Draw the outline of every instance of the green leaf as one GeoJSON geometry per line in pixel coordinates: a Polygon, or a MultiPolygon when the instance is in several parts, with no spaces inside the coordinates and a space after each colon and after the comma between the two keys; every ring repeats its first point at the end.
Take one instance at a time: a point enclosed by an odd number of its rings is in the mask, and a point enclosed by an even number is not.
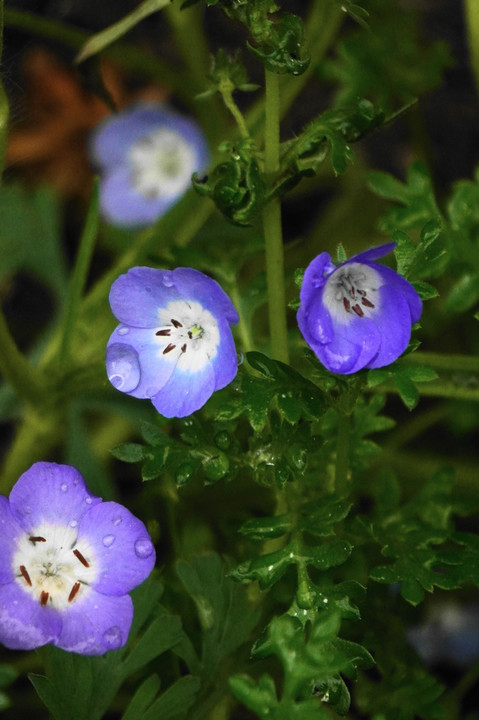
{"type": "Polygon", "coordinates": [[[140,685],[131,699],[125,711],[122,716],[122,720],[136,720],[144,715],[156,696],[160,688],[161,683],[157,675],[151,675],[140,685]]]}
{"type": "Polygon", "coordinates": [[[112,455],[123,462],[133,463],[139,462],[145,458],[145,450],[144,446],[136,443],[125,443],[116,447],[111,450],[112,455]]]}
{"type": "Polygon", "coordinates": [[[293,526],[291,514],[287,514],[268,518],[260,518],[250,519],[240,527],[239,532],[249,538],[258,540],[262,539],[279,537],[290,531],[293,526]]]}
{"type": "Polygon", "coordinates": [[[456,282],[450,292],[446,302],[446,307],[450,312],[459,313],[465,312],[476,305],[479,300],[479,273],[469,272],[463,274],[461,278],[456,282]]]}
{"type": "Polygon", "coordinates": [[[399,371],[394,373],[392,377],[394,385],[397,389],[402,400],[408,409],[411,410],[416,406],[419,400],[419,392],[414,383],[407,374],[401,371],[399,371]]]}
{"type": "Polygon", "coordinates": [[[172,720],[184,715],[185,712],[194,705],[201,685],[200,679],[189,675],[179,679],[164,692],[150,707],[142,717],[142,720],[158,720],[159,717],[163,720],[172,720]]]}
{"type": "Polygon", "coordinates": [[[62,249],[59,222],[59,205],[57,197],[49,188],[41,187],[32,192],[19,185],[2,185],[0,196],[0,212],[2,219],[0,226],[0,279],[4,279],[20,270],[28,273],[42,282],[62,300],[66,295],[67,281],[66,264],[62,249]]]}
{"type": "Polygon", "coordinates": [[[78,54],[75,60],[78,64],[98,53],[122,37],[144,19],[150,15],[161,10],[169,4],[171,0],[144,0],[137,8],[117,22],[104,30],[92,36],[83,47],[78,54]]]}
{"type": "Polygon", "coordinates": [[[434,298],[439,296],[439,293],[436,288],[429,284],[423,281],[410,281],[412,285],[418,293],[421,299],[426,301],[434,298]]]}

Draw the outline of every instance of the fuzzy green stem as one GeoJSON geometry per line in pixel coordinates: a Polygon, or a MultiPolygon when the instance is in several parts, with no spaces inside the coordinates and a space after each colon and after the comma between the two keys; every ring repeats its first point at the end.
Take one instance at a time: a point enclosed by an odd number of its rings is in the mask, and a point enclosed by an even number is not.
{"type": "Polygon", "coordinates": [[[472,69],[474,74],[477,88],[479,91],[479,0],[464,0],[464,9],[466,24],[466,28],[472,69]]]}
{"type": "Polygon", "coordinates": [[[242,138],[247,139],[250,137],[245,120],[233,97],[233,91],[235,87],[232,81],[227,76],[220,81],[219,90],[225,105],[234,118],[238,127],[242,138]]]}
{"type": "Polygon", "coordinates": [[[61,367],[68,361],[69,353],[79,311],[79,307],[86,283],[98,230],[98,182],[95,181],[89,208],[83,233],[81,239],[77,258],[70,285],[70,290],[67,298],[62,326],[64,331],[60,342],[59,357],[59,363],[61,367]]]}
{"type": "Polygon", "coordinates": [[[340,414],[339,418],[338,431],[336,443],[335,478],[335,492],[339,495],[344,497],[347,493],[349,482],[349,456],[351,416],[348,414],[340,414]]]}
{"type": "MultiPolygon", "coordinates": [[[[287,335],[286,306],[286,298],[284,276],[284,262],[280,200],[276,198],[267,204],[263,210],[263,226],[265,238],[266,268],[268,295],[268,310],[272,357],[284,362],[289,363],[287,335]]],[[[279,112],[280,108],[279,76],[265,69],[266,97],[265,140],[265,175],[271,177],[279,170],[280,120],[279,112]]]]}

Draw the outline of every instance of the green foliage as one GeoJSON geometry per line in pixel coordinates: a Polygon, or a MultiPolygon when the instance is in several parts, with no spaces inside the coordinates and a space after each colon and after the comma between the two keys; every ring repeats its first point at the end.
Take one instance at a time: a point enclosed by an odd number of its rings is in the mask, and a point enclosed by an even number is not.
{"type": "Polygon", "coordinates": [[[392,502],[388,513],[383,515],[379,521],[368,524],[367,532],[374,541],[380,544],[383,557],[394,559],[390,564],[377,566],[369,574],[374,581],[391,585],[400,583],[402,597],[413,606],[423,601],[425,592],[433,592],[435,587],[447,590],[458,588],[467,580],[477,582],[479,577],[475,571],[477,567],[477,537],[465,533],[456,535],[451,519],[455,504],[453,492],[453,474],[446,469],[435,474],[410,500],[400,506],[398,497],[392,502]]]}
{"type": "MultiPolygon", "coordinates": [[[[160,609],[157,604],[162,591],[161,585],[151,579],[134,592],[135,610],[135,619],[128,643],[125,647],[100,657],[84,656],[65,652],[49,645],[43,651],[48,669],[48,676],[36,675],[29,676],[35,689],[55,720],[93,720],[101,718],[110,706],[119,689],[127,679],[147,666],[151,661],[177,645],[183,638],[180,619],[160,609]]],[[[194,701],[199,688],[199,680],[189,676],[175,683],[158,697],[159,683],[153,674],[135,696],[125,716],[135,717],[134,710],[139,707],[145,712],[144,716],[150,720],[156,717],[158,711],[167,720],[181,717],[194,701]]]]}
{"type": "Polygon", "coordinates": [[[359,25],[338,43],[338,59],[323,61],[319,68],[320,74],[337,86],[336,105],[348,104],[359,96],[367,98],[376,104],[388,115],[398,107],[410,102],[413,98],[422,96],[440,83],[445,69],[453,64],[447,45],[441,41],[430,43],[424,41],[416,12],[391,0],[370,0],[362,3],[363,7],[350,2],[340,4],[359,25]]]}
{"type": "Polygon", "coordinates": [[[294,717],[304,717],[316,720],[327,719],[329,715],[325,708],[329,707],[342,715],[348,711],[350,702],[349,692],[341,676],[355,677],[357,667],[370,667],[374,661],[366,649],[354,643],[345,641],[337,637],[340,625],[338,612],[323,611],[314,622],[306,638],[303,630],[291,617],[285,616],[274,619],[269,626],[267,639],[262,654],[273,654],[278,657],[283,667],[285,678],[282,696],[279,701],[273,680],[267,676],[263,676],[256,685],[248,676],[233,676],[230,682],[234,694],[260,717],[272,717],[279,720],[294,717]]]}

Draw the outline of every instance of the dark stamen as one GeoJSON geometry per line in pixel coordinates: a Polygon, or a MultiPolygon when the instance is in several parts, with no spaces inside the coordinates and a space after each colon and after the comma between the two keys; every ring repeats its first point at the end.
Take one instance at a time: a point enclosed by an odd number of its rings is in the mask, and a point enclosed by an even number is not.
{"type": "Polygon", "coordinates": [[[177,320],[173,319],[171,319],[171,323],[173,324],[175,328],[182,327],[184,326],[177,320]]]}
{"type": "Polygon", "coordinates": [[[29,574],[24,565],[21,565],[19,569],[21,574],[29,586],[32,586],[32,583],[29,574]]]}
{"type": "Polygon", "coordinates": [[[164,349],[162,354],[166,354],[170,352],[171,351],[176,348],[176,345],[169,343],[167,347],[164,349]]]}
{"type": "Polygon", "coordinates": [[[169,336],[171,332],[171,331],[168,327],[167,329],[163,329],[156,332],[155,334],[158,336],[169,336]]]}
{"type": "Polygon", "coordinates": [[[343,304],[346,311],[346,312],[350,312],[350,304],[349,300],[345,297],[343,297],[343,304]]]}
{"type": "Polygon", "coordinates": [[[365,296],[366,295],[366,291],[365,291],[361,289],[357,289],[357,293],[362,296],[365,296]]]}
{"type": "Polygon", "coordinates": [[[42,607],[45,607],[48,601],[49,597],[49,593],[45,591],[42,591],[40,597],[40,602],[42,607]]]}
{"type": "Polygon", "coordinates": [[[363,305],[372,308],[376,307],[375,306],[368,298],[364,297],[363,297],[361,302],[362,302],[363,305]]]}
{"type": "Polygon", "coordinates": [[[76,582],[73,586],[68,598],[68,602],[72,602],[75,597],[80,589],[80,583],[76,582]]]}
{"type": "Polygon", "coordinates": [[[84,566],[88,568],[90,566],[88,562],[84,557],[81,552],[77,549],[73,550],[73,553],[84,566]]]}
{"type": "Polygon", "coordinates": [[[193,335],[192,331],[188,331],[188,334],[187,332],[189,339],[193,339],[193,335]]]}
{"type": "Polygon", "coordinates": [[[182,353],[185,353],[187,349],[187,345],[185,342],[181,348],[182,353]]]}
{"type": "Polygon", "coordinates": [[[361,307],[357,304],[356,304],[352,306],[352,310],[360,317],[364,317],[364,313],[361,307]]]}
{"type": "Polygon", "coordinates": [[[46,540],[44,537],[38,536],[30,536],[29,538],[29,542],[30,541],[34,544],[37,542],[46,542],[46,540]]]}

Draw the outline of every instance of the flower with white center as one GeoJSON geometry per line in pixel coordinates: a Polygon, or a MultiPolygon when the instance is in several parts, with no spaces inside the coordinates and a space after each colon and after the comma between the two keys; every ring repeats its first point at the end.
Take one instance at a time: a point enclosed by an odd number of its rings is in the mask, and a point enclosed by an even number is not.
{"type": "Polygon", "coordinates": [[[334,373],[351,374],[365,368],[377,368],[390,364],[402,354],[409,343],[412,324],[418,321],[422,312],[422,303],[414,287],[394,270],[373,261],[391,252],[396,243],[388,243],[356,255],[337,267],[332,262],[329,254],[325,251],[315,258],[306,269],[300,294],[300,307],[297,314],[298,325],[305,339],[325,367],[334,373]]]}
{"type": "Polygon", "coordinates": [[[229,384],[236,375],[238,362],[230,325],[237,323],[239,318],[232,302],[217,282],[197,270],[189,268],[177,268],[172,271],[135,266],[113,283],[110,293],[110,303],[113,313],[121,323],[112,334],[108,342],[106,357],[107,375],[114,387],[137,398],[150,398],[157,411],[167,417],[184,417],[201,408],[213,393],[229,384]]]}
{"type": "Polygon", "coordinates": [[[87,655],[98,655],[126,644],[133,616],[133,604],[128,593],[147,578],[155,564],[155,550],[144,524],[117,502],[104,502],[90,493],[81,474],[74,467],[46,462],[37,462],[19,478],[8,498],[0,495],[0,642],[9,648],[29,650],[50,643],[65,650],[87,655]]]}
{"type": "Polygon", "coordinates": [[[204,172],[209,160],[209,151],[203,133],[194,121],[170,110],[161,104],[142,103],[134,105],[102,122],[92,135],[90,148],[93,161],[100,173],[100,209],[105,220],[115,225],[134,228],[149,225],[166,213],[168,209],[180,199],[191,186],[191,177],[194,172],[204,172]]]}

